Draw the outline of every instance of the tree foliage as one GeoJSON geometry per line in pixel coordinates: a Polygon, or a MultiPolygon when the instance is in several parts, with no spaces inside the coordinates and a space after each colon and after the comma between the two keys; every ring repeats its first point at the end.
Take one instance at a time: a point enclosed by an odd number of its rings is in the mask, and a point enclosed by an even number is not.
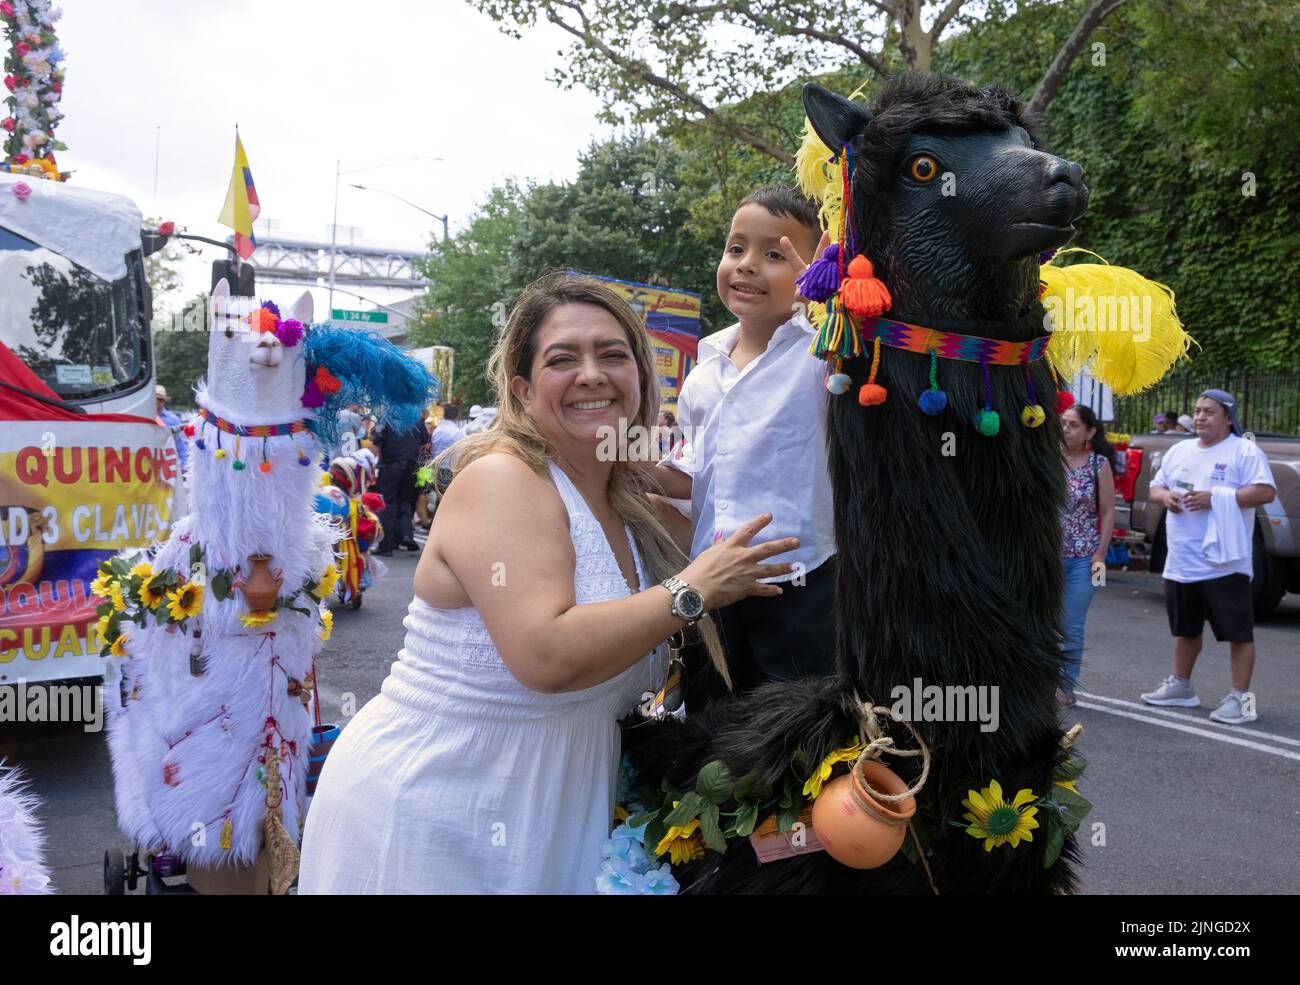
{"type": "Polygon", "coordinates": [[[157,382],[167,388],[172,408],[194,406],[194,386],[206,373],[209,340],[208,323],[208,297],[206,293],[199,293],[167,316],[154,321],[153,342],[157,382]]]}

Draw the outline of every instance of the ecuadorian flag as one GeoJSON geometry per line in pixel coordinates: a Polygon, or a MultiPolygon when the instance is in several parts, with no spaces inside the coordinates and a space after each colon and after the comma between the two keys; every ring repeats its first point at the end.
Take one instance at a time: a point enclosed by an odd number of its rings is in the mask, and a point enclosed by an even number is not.
{"type": "Polygon", "coordinates": [[[260,207],[251,172],[238,132],[236,138],[234,167],[224,206],[217,221],[235,231],[235,248],[241,259],[247,260],[257,247],[253,232],[253,222],[260,214],[260,207]]]}

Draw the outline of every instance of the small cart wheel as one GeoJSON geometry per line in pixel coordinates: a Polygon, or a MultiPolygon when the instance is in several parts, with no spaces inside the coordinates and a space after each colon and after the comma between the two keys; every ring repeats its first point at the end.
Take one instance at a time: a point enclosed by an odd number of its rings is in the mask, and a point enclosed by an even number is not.
{"type": "Polygon", "coordinates": [[[125,889],[126,875],[124,857],[120,851],[110,850],[104,853],[104,887],[106,895],[125,895],[125,889]]]}

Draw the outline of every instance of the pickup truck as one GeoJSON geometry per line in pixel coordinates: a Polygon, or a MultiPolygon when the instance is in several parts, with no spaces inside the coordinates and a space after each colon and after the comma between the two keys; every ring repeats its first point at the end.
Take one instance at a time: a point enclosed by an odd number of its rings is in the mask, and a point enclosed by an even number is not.
{"type": "MultiPolygon", "coordinates": [[[[1265,618],[1277,608],[1286,592],[1300,592],[1300,437],[1256,433],[1253,438],[1267,457],[1276,483],[1277,497],[1270,503],[1256,508],[1253,551],[1254,572],[1252,582],[1256,618],[1265,618]]],[[[1124,473],[1116,477],[1116,540],[1127,543],[1137,554],[1146,551],[1149,571],[1162,572],[1165,556],[1165,509],[1149,501],[1149,486],[1166,451],[1177,441],[1198,439],[1193,435],[1153,433],[1134,435],[1128,443],[1124,473]]]]}

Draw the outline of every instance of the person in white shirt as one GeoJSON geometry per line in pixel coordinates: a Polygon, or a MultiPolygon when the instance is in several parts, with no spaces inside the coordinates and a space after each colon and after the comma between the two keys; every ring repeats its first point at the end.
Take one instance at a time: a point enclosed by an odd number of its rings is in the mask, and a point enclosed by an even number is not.
{"type": "Polygon", "coordinates": [[[1233,689],[1209,717],[1227,724],[1242,724],[1258,720],[1254,694],[1249,690],[1255,659],[1253,636],[1252,547],[1255,507],[1272,502],[1276,495],[1275,482],[1266,458],[1252,440],[1243,439],[1236,415],[1236,401],[1228,392],[1209,388],[1198,397],[1192,424],[1198,439],[1179,442],[1167,451],[1150,488],[1150,502],[1166,507],[1167,558],[1164,570],[1167,609],[1174,642],[1173,673],[1155,691],[1141,695],[1151,705],[1198,707],[1201,702],[1190,684],[1191,673],[1202,648],[1204,622],[1208,619],[1218,642],[1229,641],[1233,689]]]}
{"type": "MultiPolygon", "coordinates": [[[[830,241],[821,235],[814,205],[788,186],[771,185],[746,196],[735,213],[717,274],[717,292],[739,323],[700,340],[698,364],[690,371],[679,396],[676,416],[683,438],[653,473],[668,497],[691,500],[693,531],[691,555],[696,557],[718,539],[730,536],[754,513],[771,512],[773,537],[798,537],[799,546],[781,559],[796,566],[790,575],[772,579],[784,588],[780,596],[745,599],[716,613],[735,690],[741,692],[765,683],[831,673],[835,670],[834,586],[835,578],[832,496],[825,444],[826,364],[808,351],[815,332],[798,302],[795,280],[807,266],[801,255],[814,256],[830,241]]],[[[698,707],[723,694],[719,678],[700,660],[698,669],[707,676],[689,675],[688,702],[698,707]]]]}

